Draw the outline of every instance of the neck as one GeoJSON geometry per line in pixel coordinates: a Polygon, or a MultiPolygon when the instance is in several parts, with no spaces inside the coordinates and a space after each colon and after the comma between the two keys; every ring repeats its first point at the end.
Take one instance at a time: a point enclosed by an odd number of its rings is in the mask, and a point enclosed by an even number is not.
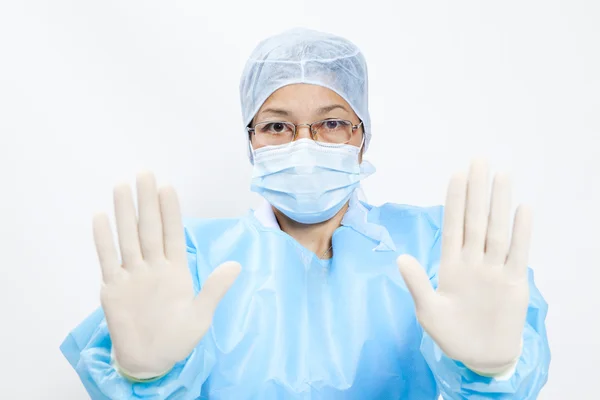
{"type": "Polygon", "coordinates": [[[320,258],[327,259],[332,257],[333,252],[331,248],[332,244],[332,237],[335,230],[339,227],[348,207],[348,202],[342,208],[335,216],[328,220],[317,224],[303,224],[295,221],[286,216],[274,207],[273,210],[281,229],[292,237],[304,247],[316,254],[320,258]]]}

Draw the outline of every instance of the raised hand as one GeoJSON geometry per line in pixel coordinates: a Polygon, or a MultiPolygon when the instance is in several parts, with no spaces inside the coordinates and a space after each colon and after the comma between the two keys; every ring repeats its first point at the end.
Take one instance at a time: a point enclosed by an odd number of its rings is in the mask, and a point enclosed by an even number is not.
{"type": "Polygon", "coordinates": [[[140,173],[137,178],[137,187],[139,219],[136,214],[131,188],[126,184],[115,187],[114,194],[115,214],[122,262],[120,261],[113,239],[107,215],[99,214],[94,217],[93,226],[95,243],[102,270],[103,282],[101,290],[101,302],[106,318],[115,356],[121,370],[132,377],[142,379],[159,376],[170,370],[174,364],[188,356],[209,328],[218,303],[233,283],[240,272],[240,265],[234,262],[227,262],[217,267],[204,283],[201,291],[196,297],[187,263],[186,246],[179,204],[176,193],[172,187],[165,187],[157,190],[154,176],[150,173],[140,173]]]}
{"type": "Polygon", "coordinates": [[[421,325],[448,357],[460,361],[478,373],[495,375],[513,367],[520,354],[522,334],[525,322],[529,297],[527,268],[531,231],[531,211],[522,205],[516,210],[511,241],[510,236],[511,189],[509,179],[503,174],[496,175],[493,183],[491,203],[488,203],[488,169],[484,162],[476,161],[471,166],[469,175],[457,174],[452,177],[448,190],[442,234],[442,252],[439,270],[439,284],[437,290],[433,289],[424,270],[412,256],[401,255],[397,261],[403,277],[415,302],[417,316],[421,325]]]}

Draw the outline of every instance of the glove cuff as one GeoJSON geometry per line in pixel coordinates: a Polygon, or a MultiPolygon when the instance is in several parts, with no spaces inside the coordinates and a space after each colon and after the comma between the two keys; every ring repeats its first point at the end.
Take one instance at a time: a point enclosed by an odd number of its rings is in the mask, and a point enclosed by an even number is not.
{"type": "Polygon", "coordinates": [[[499,380],[508,380],[514,373],[521,356],[523,347],[523,339],[521,338],[519,355],[515,359],[508,363],[502,366],[491,368],[483,368],[473,367],[463,362],[464,365],[470,370],[476,373],[481,376],[492,378],[499,380]]]}
{"type": "Polygon", "coordinates": [[[120,366],[116,358],[115,351],[114,353],[114,346],[111,350],[111,364],[119,374],[131,382],[142,383],[154,382],[162,378],[169,373],[172,369],[172,367],[164,372],[160,373],[148,372],[144,372],[132,373],[125,370],[120,366]]]}

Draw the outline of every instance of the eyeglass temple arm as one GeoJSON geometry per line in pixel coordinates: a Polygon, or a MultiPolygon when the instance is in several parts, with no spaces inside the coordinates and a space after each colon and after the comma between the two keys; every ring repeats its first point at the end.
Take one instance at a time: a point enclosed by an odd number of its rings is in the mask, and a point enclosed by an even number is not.
{"type": "Polygon", "coordinates": [[[356,130],[363,125],[363,122],[362,121],[360,122],[356,125],[353,125],[352,127],[352,131],[355,131],[356,130]]]}

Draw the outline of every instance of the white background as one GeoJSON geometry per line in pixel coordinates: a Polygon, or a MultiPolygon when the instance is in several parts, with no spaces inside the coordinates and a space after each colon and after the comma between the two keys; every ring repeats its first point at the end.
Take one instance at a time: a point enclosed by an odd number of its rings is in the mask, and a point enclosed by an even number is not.
{"type": "Polygon", "coordinates": [[[472,156],[487,156],[495,170],[508,170],[515,178],[515,201],[532,203],[537,217],[531,260],[537,283],[551,306],[547,322],[553,357],[549,381],[540,399],[589,399],[597,396],[600,331],[600,258],[597,251],[600,240],[600,3],[593,1],[342,1],[334,0],[217,2],[193,1],[6,1],[0,5],[0,297],[0,398],[15,399],[87,399],[75,373],[57,349],[70,330],[98,305],[99,271],[91,235],[91,214],[99,210],[112,211],[111,186],[122,180],[132,181],[140,168],[155,170],[160,180],[177,186],[186,216],[235,216],[245,212],[255,199],[248,191],[251,167],[247,159],[236,86],[245,60],[258,41],[288,27],[301,25],[329,31],[347,37],[361,47],[369,63],[373,141],[368,156],[379,170],[363,184],[371,203],[393,202],[426,205],[442,203],[447,181],[452,171],[466,168],[472,156]]]}

